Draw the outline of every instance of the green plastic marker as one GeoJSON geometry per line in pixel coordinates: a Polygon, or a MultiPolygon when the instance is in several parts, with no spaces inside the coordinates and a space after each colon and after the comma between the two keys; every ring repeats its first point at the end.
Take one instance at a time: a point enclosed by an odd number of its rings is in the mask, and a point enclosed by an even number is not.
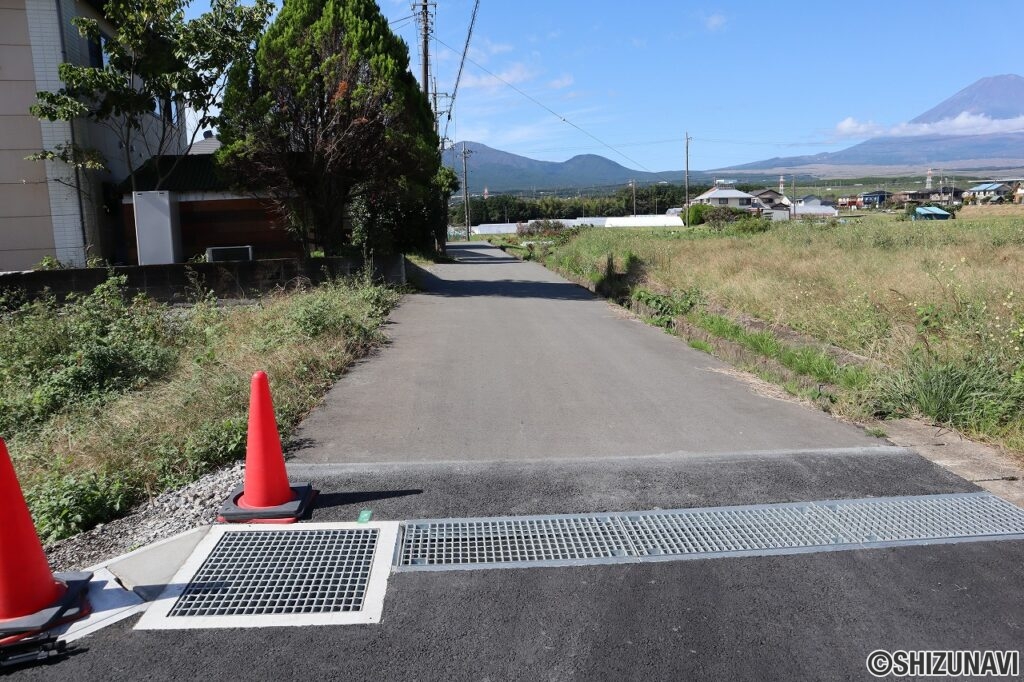
{"type": "Polygon", "coordinates": [[[364,509],[360,511],[358,518],[358,523],[367,523],[371,521],[373,513],[371,509],[364,509]]]}

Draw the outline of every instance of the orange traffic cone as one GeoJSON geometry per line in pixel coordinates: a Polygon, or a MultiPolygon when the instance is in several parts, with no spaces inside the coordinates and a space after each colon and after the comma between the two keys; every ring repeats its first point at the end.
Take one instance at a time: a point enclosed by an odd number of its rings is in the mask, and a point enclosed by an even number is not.
{"type": "Polygon", "coordinates": [[[34,635],[63,623],[83,617],[90,611],[85,595],[92,573],[68,573],[52,574],[26,504],[4,441],[0,438],[0,646],[34,635]]]}
{"type": "Polygon", "coordinates": [[[246,465],[243,485],[239,486],[221,508],[218,519],[223,522],[290,523],[304,516],[310,507],[315,492],[309,483],[289,485],[280,438],[277,428],[267,375],[261,371],[252,376],[247,439],[246,465]]]}

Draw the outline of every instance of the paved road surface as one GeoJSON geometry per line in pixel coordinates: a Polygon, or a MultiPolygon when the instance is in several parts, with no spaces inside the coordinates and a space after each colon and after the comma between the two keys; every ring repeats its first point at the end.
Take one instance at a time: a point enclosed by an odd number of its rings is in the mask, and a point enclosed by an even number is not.
{"type": "MultiPolygon", "coordinates": [[[[426,293],[409,297],[394,316],[392,345],[345,377],[300,430],[306,444],[289,466],[293,478],[312,480],[322,492],[312,520],[352,520],[367,507],[377,520],[689,507],[977,491],[975,486],[907,450],[891,447],[814,411],[751,393],[746,386],[721,372],[722,364],[655,329],[644,326],[535,265],[511,261],[489,247],[453,248],[463,262],[438,267],[426,293]]],[[[132,619],[82,641],[87,650],[56,665],[17,673],[25,679],[82,680],[198,679],[497,680],[866,679],[864,660],[873,649],[1013,649],[1024,641],[1024,541],[1007,541],[630,565],[393,574],[380,625],[205,631],[134,632],[132,619]]]]}
{"type": "Polygon", "coordinates": [[[393,342],[376,358],[362,363],[336,385],[323,406],[308,419],[297,435],[309,444],[295,456],[301,462],[353,462],[535,459],[557,457],[596,457],[687,452],[697,453],[872,445],[878,443],[863,432],[795,404],[757,395],[744,382],[724,373],[725,364],[636,319],[534,263],[522,263],[487,245],[450,247],[461,263],[436,266],[424,293],[408,297],[395,313],[387,330],[393,342]]]}

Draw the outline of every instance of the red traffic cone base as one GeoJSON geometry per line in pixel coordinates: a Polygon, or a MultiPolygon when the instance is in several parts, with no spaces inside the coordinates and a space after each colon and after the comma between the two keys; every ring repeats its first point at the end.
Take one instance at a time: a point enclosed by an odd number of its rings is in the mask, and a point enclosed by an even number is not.
{"type": "Polygon", "coordinates": [[[0,438],[0,647],[68,621],[83,617],[90,611],[85,597],[92,573],[72,573],[52,574],[25,501],[5,443],[0,438]]]}
{"type": "Polygon", "coordinates": [[[244,483],[236,489],[220,509],[218,520],[222,522],[279,523],[293,522],[304,516],[310,508],[315,492],[309,482],[292,486],[288,480],[280,438],[277,428],[267,375],[261,371],[252,376],[244,483]]]}

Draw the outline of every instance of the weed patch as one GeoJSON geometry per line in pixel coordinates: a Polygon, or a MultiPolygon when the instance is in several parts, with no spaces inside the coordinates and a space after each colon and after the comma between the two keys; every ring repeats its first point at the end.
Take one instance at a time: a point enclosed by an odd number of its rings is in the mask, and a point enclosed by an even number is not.
{"type": "Polygon", "coordinates": [[[144,498],[182,485],[244,455],[249,376],[259,369],[269,372],[278,424],[284,438],[316,404],[349,364],[382,340],[379,327],[400,296],[395,290],[361,279],[333,282],[314,288],[272,294],[251,306],[221,308],[205,297],[189,309],[167,307],[143,298],[128,299],[123,293],[123,282],[114,277],[94,293],[61,307],[50,301],[20,305],[0,318],[5,351],[0,362],[0,428],[8,443],[40,534],[47,542],[63,538],[121,515],[144,498]]]}

